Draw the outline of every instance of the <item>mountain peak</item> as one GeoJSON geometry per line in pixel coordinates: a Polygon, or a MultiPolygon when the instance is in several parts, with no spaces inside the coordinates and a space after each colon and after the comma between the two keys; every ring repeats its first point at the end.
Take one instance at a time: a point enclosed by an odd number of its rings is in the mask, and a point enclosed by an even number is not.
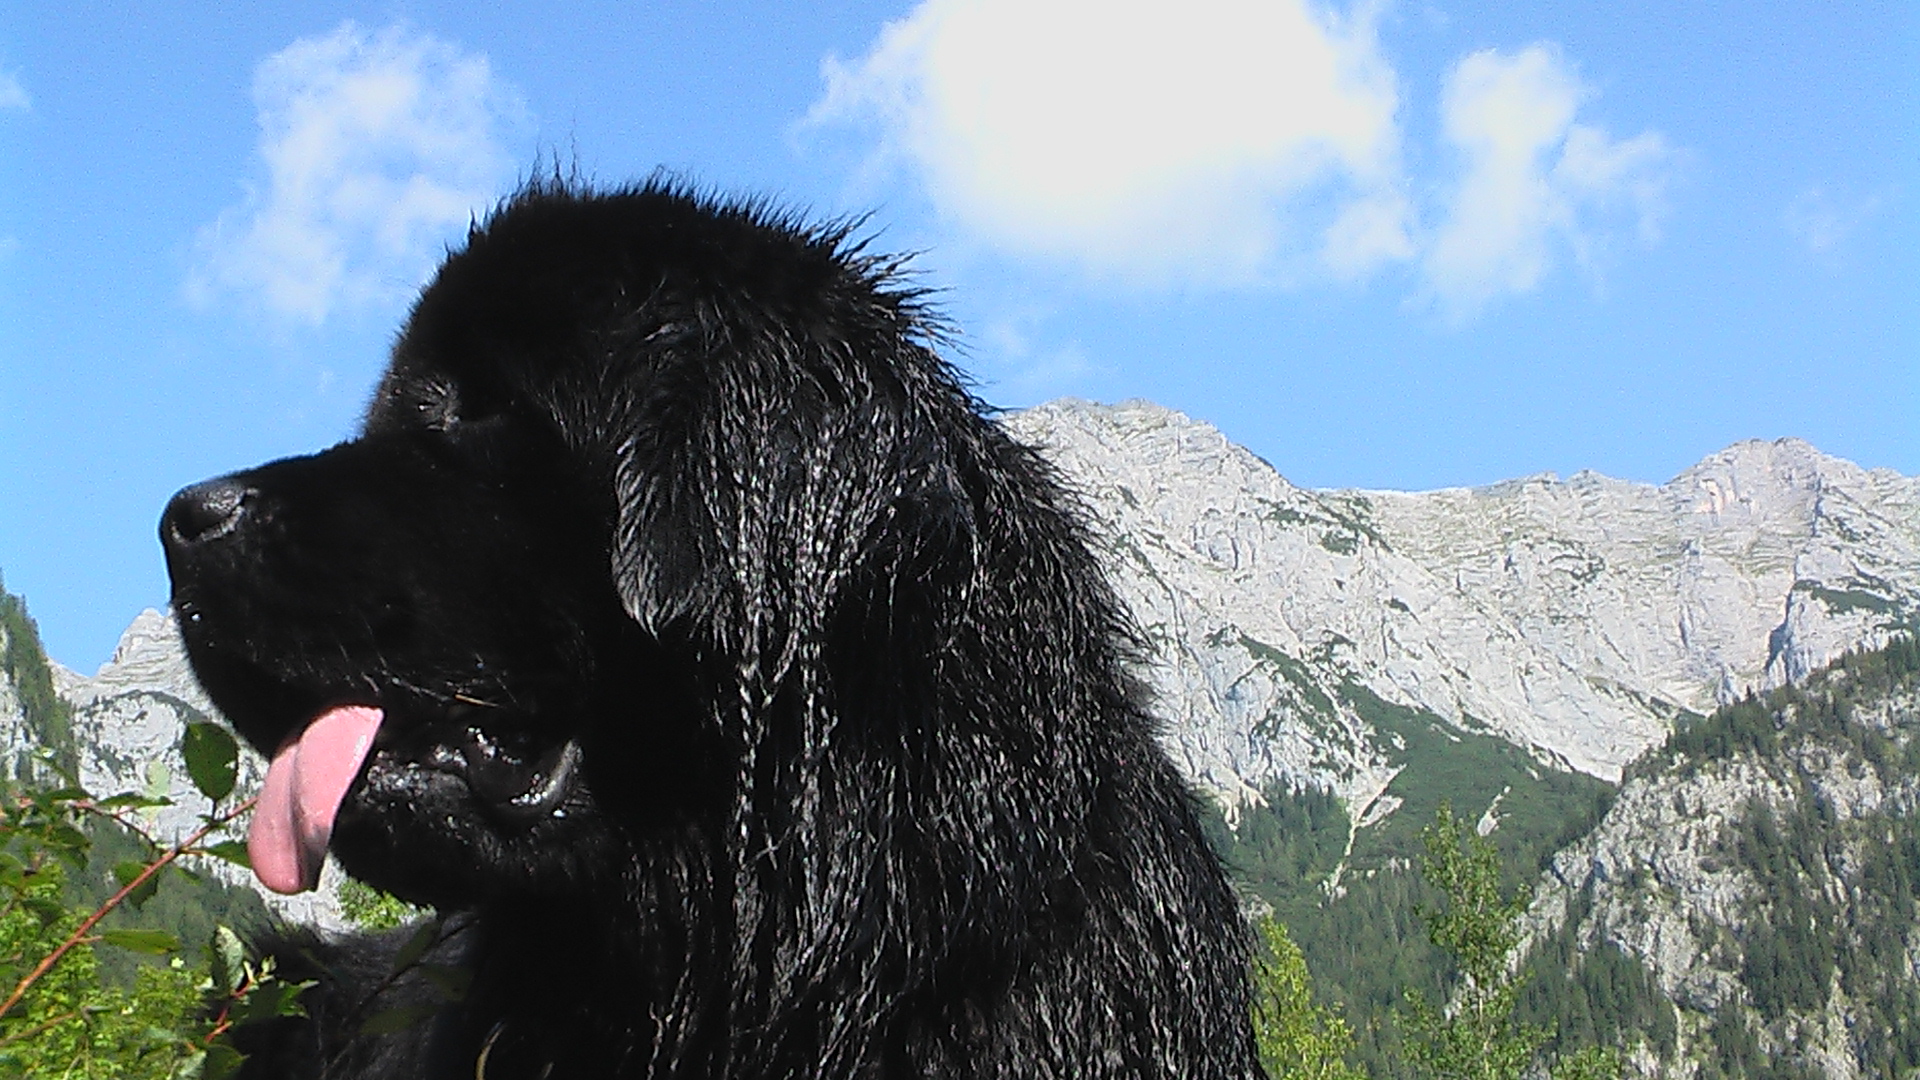
{"type": "Polygon", "coordinates": [[[1754,439],[1742,440],[1704,458],[1675,477],[1667,486],[1672,487],[1687,485],[1705,478],[1729,480],[1745,489],[1784,488],[1807,490],[1826,480],[1852,481],[1865,478],[1865,471],[1850,461],[1824,454],[1805,440],[1790,437],[1772,440],[1754,439]]]}
{"type": "Polygon", "coordinates": [[[90,678],[60,668],[54,674],[60,693],[80,707],[129,691],[163,686],[169,688],[194,707],[210,714],[213,710],[186,663],[176,624],[169,615],[151,608],[143,610],[124,631],[110,659],[90,678]]]}

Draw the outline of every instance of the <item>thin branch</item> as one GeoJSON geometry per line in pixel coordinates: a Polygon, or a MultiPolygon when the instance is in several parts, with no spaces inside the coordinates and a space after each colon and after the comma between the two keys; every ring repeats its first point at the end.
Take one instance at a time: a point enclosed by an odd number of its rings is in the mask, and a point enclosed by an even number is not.
{"type": "Polygon", "coordinates": [[[77,1008],[55,1016],[31,1028],[0,1037],[0,1047],[14,1042],[31,1038],[50,1030],[58,1025],[82,1015],[85,1009],[77,1008]]]}
{"type": "Polygon", "coordinates": [[[227,999],[222,1004],[212,1028],[201,1041],[201,1046],[210,1048],[218,1037],[231,1028],[233,1022],[230,1015],[233,1005],[243,999],[255,986],[253,976],[244,976],[239,984],[229,992],[227,999]]]}
{"type": "Polygon", "coordinates": [[[103,809],[92,799],[76,800],[72,805],[83,812],[112,821],[136,835],[147,844],[150,851],[156,853],[164,851],[165,847],[147,829],[116,810],[103,809]]]}
{"type": "Polygon", "coordinates": [[[151,863],[137,876],[104,902],[50,954],[20,981],[11,994],[0,1006],[1,1019],[24,997],[29,988],[55,966],[64,955],[85,939],[91,929],[155,874],[197,844],[215,829],[221,827],[253,807],[258,797],[248,800],[222,815],[208,820],[201,828],[169,849],[151,863]]]}

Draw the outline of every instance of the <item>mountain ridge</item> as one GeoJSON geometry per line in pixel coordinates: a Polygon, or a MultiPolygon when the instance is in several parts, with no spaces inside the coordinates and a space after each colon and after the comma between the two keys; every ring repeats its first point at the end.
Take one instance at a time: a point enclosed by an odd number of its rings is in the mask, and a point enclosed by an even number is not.
{"type": "Polygon", "coordinates": [[[1210,426],[1146,401],[1110,406],[1067,400],[1008,415],[1006,426],[1050,456],[1087,505],[1118,585],[1154,648],[1148,679],[1174,715],[1177,754],[1197,781],[1230,800],[1253,798],[1274,781],[1330,785],[1364,815],[1395,770],[1392,751],[1345,700],[1352,687],[1430,713],[1460,730],[1489,730],[1532,751],[1542,762],[1616,781],[1627,762],[1666,735],[1676,720],[1804,673],[1850,648],[1884,643],[1905,614],[1920,609],[1920,480],[1831,458],[1799,440],[1743,441],[1705,458],[1663,486],[1613,480],[1588,470],[1562,481],[1546,473],[1479,487],[1406,492],[1300,488],[1210,426]]]}

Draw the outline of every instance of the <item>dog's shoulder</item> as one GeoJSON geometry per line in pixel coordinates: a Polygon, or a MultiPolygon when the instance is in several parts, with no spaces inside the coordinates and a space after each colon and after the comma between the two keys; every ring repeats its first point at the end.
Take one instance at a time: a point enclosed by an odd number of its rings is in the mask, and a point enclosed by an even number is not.
{"type": "Polygon", "coordinates": [[[463,915],[372,934],[324,935],[307,928],[280,928],[254,943],[281,981],[300,987],[298,1014],[235,1027],[232,1043],[246,1058],[236,1080],[316,1080],[344,1076],[364,1080],[415,1080],[461,1073],[446,1058],[459,1039],[451,1028],[461,1023],[454,999],[469,960],[471,916],[463,915]]]}

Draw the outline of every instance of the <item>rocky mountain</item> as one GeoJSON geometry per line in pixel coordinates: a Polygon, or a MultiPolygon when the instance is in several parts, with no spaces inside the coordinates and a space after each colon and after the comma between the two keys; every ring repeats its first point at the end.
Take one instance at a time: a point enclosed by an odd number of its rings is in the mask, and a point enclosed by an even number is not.
{"type": "Polygon", "coordinates": [[[21,599],[5,591],[4,582],[0,580],[0,780],[22,777],[46,767],[46,757],[68,764],[75,753],[70,730],[70,710],[58,696],[36,628],[21,599]]]}
{"type": "MultiPolygon", "coordinates": [[[[1418,493],[1301,489],[1212,427],[1145,401],[1107,406],[1064,400],[1005,417],[1007,428],[1045,451],[1085,500],[1118,584],[1153,647],[1147,674],[1170,721],[1169,742],[1190,776],[1231,804],[1258,797],[1276,782],[1309,783],[1339,792],[1357,816],[1383,813],[1379,798],[1406,765],[1406,736],[1379,722],[1383,707],[1439,719],[1454,739],[1490,735],[1525,749],[1538,763],[1616,781],[1628,761],[1666,736],[1675,720],[1798,677],[1852,647],[1877,645],[1920,610],[1920,478],[1862,469],[1795,440],[1738,443],[1657,487],[1581,473],[1563,481],[1546,474],[1479,488],[1418,493]]],[[[165,617],[148,611],[130,627],[111,661],[92,678],[57,669],[56,682],[105,780],[155,783],[173,725],[212,710],[190,676],[165,617]]]]}
{"type": "Polygon", "coordinates": [[[1920,478],[1856,467],[1795,440],[1738,443],[1656,487],[1583,472],[1565,480],[1544,474],[1485,487],[1417,493],[1302,489],[1209,426],[1145,401],[1105,406],[1065,400],[1008,416],[1008,428],[1049,455],[1086,500],[1120,586],[1154,648],[1150,678],[1173,722],[1174,748],[1195,779],[1232,800],[1256,796],[1278,780],[1329,785],[1364,819],[1407,763],[1400,737],[1364,715],[1378,701],[1436,717],[1457,734],[1488,733],[1526,749],[1541,763],[1616,781],[1629,761],[1665,736],[1675,720],[1802,675],[1851,647],[1877,645],[1920,608],[1920,478]]]}
{"type": "Polygon", "coordinates": [[[1687,727],[1633,766],[1609,813],[1591,833],[1555,855],[1532,912],[1545,953],[1559,955],[1561,977],[1575,976],[1596,957],[1622,957],[1650,972],[1673,1011],[1672,1042],[1659,1054],[1650,1046],[1641,1055],[1645,1075],[1707,1078],[1756,1076],[1853,1078],[1912,1075],[1920,1066],[1920,719],[1920,644],[1909,636],[1880,652],[1851,654],[1802,684],[1741,701],[1687,727]]]}
{"type": "MultiPolygon", "coordinates": [[[[1885,646],[1920,616],[1920,480],[1831,458],[1796,440],[1738,443],[1657,486],[1585,473],[1423,493],[1302,490],[1212,428],[1148,403],[1104,407],[1063,401],[1008,418],[1009,427],[1050,455],[1087,503],[1119,585],[1153,648],[1149,676],[1175,722],[1168,737],[1192,776],[1248,811],[1237,834],[1220,840],[1255,892],[1298,923],[1310,957],[1357,1023],[1372,1029],[1430,970],[1406,961],[1424,945],[1404,914],[1421,904],[1415,832],[1445,799],[1498,839],[1514,865],[1550,867],[1538,890],[1533,1018],[1594,1042],[1638,1043],[1638,1075],[1852,1077],[1920,1055],[1892,1044],[1920,1011],[1915,912],[1896,883],[1920,874],[1912,817],[1920,757],[1909,751],[1912,708],[1890,699],[1814,736],[1755,741],[1745,753],[1705,763],[1686,749],[1758,708],[1783,733],[1803,714],[1830,717],[1798,683],[1850,650],[1885,646]],[[1330,826],[1313,789],[1337,791],[1359,829],[1330,826]]],[[[1363,1034],[1371,1065],[1389,1076],[1396,1049],[1363,1034]]]]}

